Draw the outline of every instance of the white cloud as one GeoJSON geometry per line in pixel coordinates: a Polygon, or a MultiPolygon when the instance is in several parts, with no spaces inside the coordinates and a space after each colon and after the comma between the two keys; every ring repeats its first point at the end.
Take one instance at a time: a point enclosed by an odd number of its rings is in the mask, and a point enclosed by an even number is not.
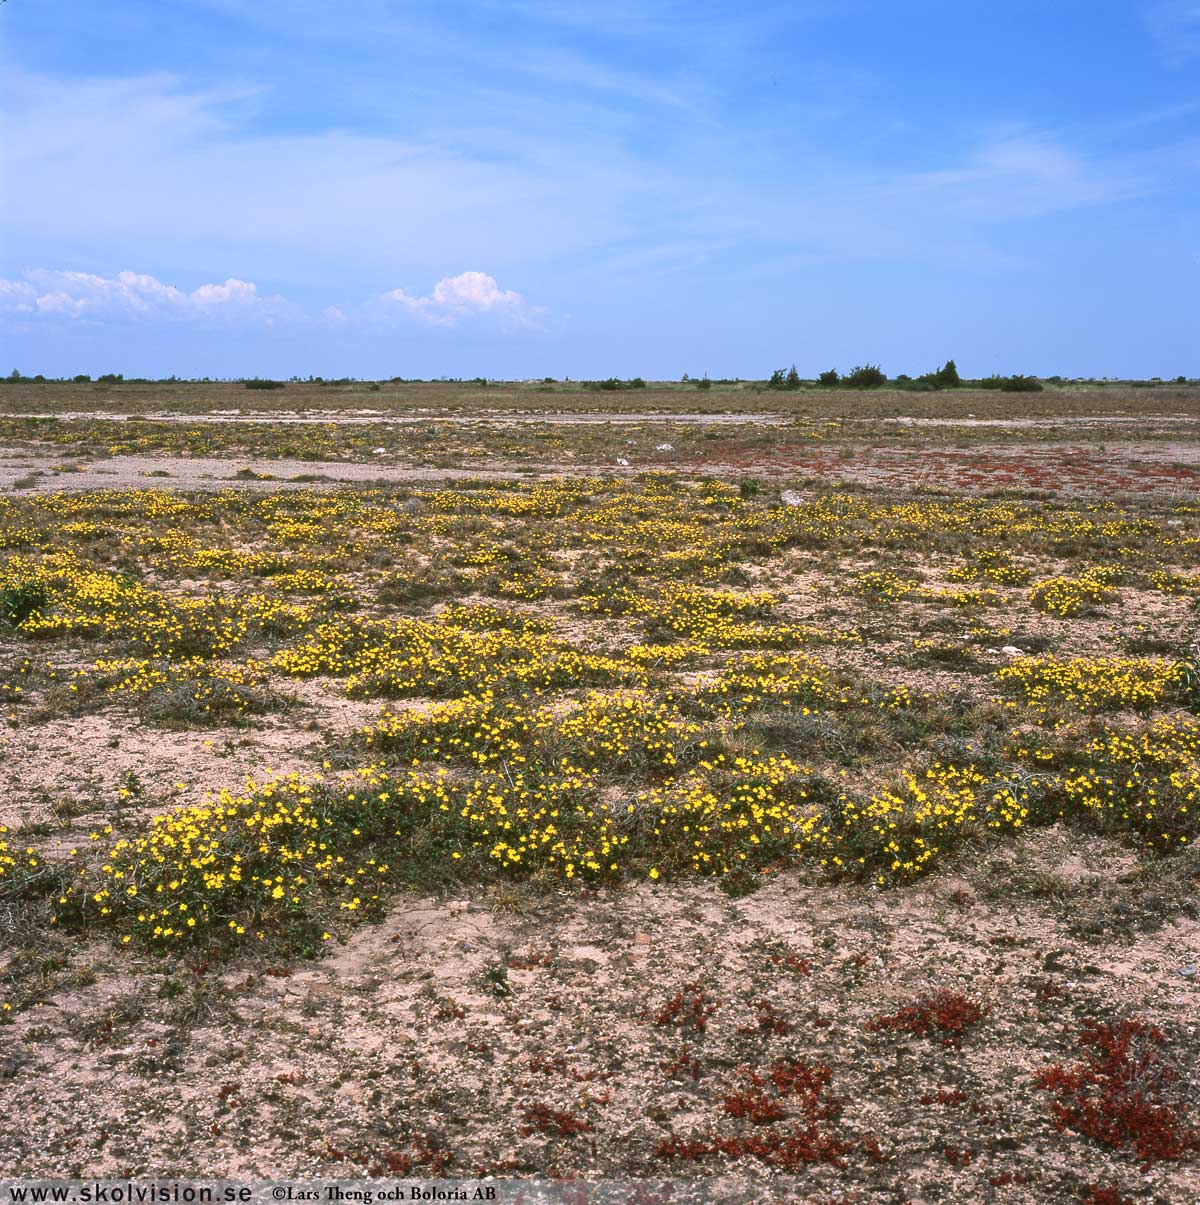
{"type": "Polygon", "coordinates": [[[84,321],[102,323],[129,321],[218,321],[224,323],[272,323],[280,318],[294,315],[294,309],[282,297],[259,295],[256,284],[230,277],[222,284],[203,284],[188,293],[155,277],[126,270],[110,277],[69,270],[29,269],[23,273],[24,280],[0,279],[0,313],[18,317],[84,321]]]}
{"type": "Polygon", "coordinates": [[[8,280],[0,278],[0,313],[28,315],[35,313],[38,294],[36,289],[29,282],[8,280]]]}
{"type": "Polygon", "coordinates": [[[418,317],[434,325],[450,327],[465,319],[488,317],[498,320],[503,327],[530,327],[536,325],[534,309],[528,305],[522,295],[512,290],[501,290],[493,277],[481,271],[467,271],[453,277],[445,277],[438,281],[430,295],[415,297],[398,288],[382,295],[379,300],[384,310],[393,309],[418,317]]]}
{"type": "MultiPolygon", "coordinates": [[[[25,321],[37,320],[82,323],[170,323],[228,327],[302,326],[314,321],[298,306],[277,295],[263,296],[253,282],[230,277],[223,283],[205,283],[188,292],[149,275],[126,270],[110,277],[69,270],[27,269],[20,279],[0,279],[0,316],[25,321]]],[[[494,277],[481,271],[469,271],[439,280],[428,296],[413,296],[398,288],[357,307],[328,306],[321,311],[319,321],[327,326],[370,327],[393,322],[397,316],[450,328],[466,322],[482,322],[502,331],[538,329],[542,308],[529,305],[519,292],[501,289],[494,277]]]]}

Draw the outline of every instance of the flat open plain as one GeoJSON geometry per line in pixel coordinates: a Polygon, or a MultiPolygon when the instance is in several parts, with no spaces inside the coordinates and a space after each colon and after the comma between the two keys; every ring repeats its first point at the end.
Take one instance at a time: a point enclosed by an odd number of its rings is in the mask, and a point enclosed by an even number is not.
{"type": "Polygon", "coordinates": [[[1200,388],[1079,385],[1030,394],[665,387],[602,393],[568,385],[300,384],[254,393],[234,384],[22,385],[0,390],[0,937],[0,1166],[15,1175],[517,1177],[672,1180],[680,1200],[1180,1202],[1200,1198],[1200,912],[1200,632],[1200,388]]]}

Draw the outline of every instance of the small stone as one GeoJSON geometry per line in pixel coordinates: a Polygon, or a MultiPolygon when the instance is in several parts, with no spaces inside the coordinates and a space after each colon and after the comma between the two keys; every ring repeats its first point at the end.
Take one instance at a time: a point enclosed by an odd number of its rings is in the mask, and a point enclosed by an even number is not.
{"type": "Polygon", "coordinates": [[[796,506],[801,504],[803,500],[801,495],[797,491],[791,490],[786,490],[781,493],[780,498],[784,505],[791,506],[796,506]]]}
{"type": "Polygon", "coordinates": [[[1196,978],[1200,969],[1195,965],[1177,968],[1177,973],[1186,978],[1196,978]]]}
{"type": "Polygon", "coordinates": [[[373,454],[378,455],[386,453],[386,449],[382,447],[377,448],[373,449],[373,454]]]}
{"type": "Polygon", "coordinates": [[[623,458],[617,458],[616,464],[620,466],[628,467],[630,463],[627,459],[623,458]]]}
{"type": "Polygon", "coordinates": [[[1002,653],[1011,657],[1024,656],[1024,651],[1015,646],[1009,645],[1003,647],[1001,650],[1002,653]]]}
{"type": "Polygon", "coordinates": [[[674,450],[673,446],[669,443],[663,443],[656,445],[656,450],[662,452],[669,452],[674,450]]]}

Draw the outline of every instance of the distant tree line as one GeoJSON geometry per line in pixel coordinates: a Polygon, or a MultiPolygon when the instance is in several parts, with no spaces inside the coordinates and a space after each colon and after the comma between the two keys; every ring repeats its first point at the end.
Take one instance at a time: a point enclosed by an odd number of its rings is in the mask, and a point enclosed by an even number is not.
{"type": "MultiPolygon", "coordinates": [[[[869,389],[885,386],[902,391],[923,392],[960,388],[1024,392],[1040,392],[1046,384],[1061,386],[1073,384],[1101,387],[1112,383],[1134,388],[1152,388],[1163,384],[1186,385],[1200,384],[1200,379],[1180,375],[1170,378],[1127,379],[1021,375],[993,375],[983,378],[962,378],[952,358],[937,369],[914,377],[902,373],[890,379],[878,364],[864,363],[842,373],[835,368],[820,372],[816,378],[802,378],[795,365],[774,370],[766,380],[744,381],[740,378],[695,378],[684,373],[679,383],[707,391],[714,385],[748,385],[782,391],[792,391],[807,387],[869,389]]],[[[343,377],[291,376],[287,381],[267,378],[181,378],[174,375],[167,378],[126,377],[120,373],[106,373],[93,377],[87,374],[56,378],[41,374],[25,375],[15,368],[8,376],[0,376],[0,384],[21,384],[84,383],[107,384],[238,383],[250,390],[277,390],[292,384],[308,384],[323,387],[365,386],[375,392],[384,385],[436,383],[474,384],[483,387],[498,384],[534,384],[538,381],[505,381],[483,378],[407,378],[400,376],[379,379],[343,377]]],[[[578,388],[603,392],[645,389],[648,382],[640,376],[626,379],[614,377],[576,382],[578,388]]],[[[560,383],[555,377],[540,378],[542,386],[552,386],[560,383]]],[[[571,386],[571,378],[565,377],[562,383],[571,386]]]]}
{"type": "MultiPolygon", "coordinates": [[[[962,379],[954,359],[949,359],[940,367],[914,378],[906,374],[900,374],[890,382],[890,387],[899,391],[928,392],[965,387],[1012,392],[1037,392],[1044,388],[1039,378],[1017,374],[1010,376],[995,375],[980,379],[962,379]]],[[[795,366],[775,370],[765,382],[767,389],[787,391],[813,385],[822,388],[870,389],[889,384],[889,379],[878,364],[865,363],[854,367],[844,374],[833,368],[822,372],[812,381],[801,378],[795,366]]],[[[1179,378],[1177,383],[1186,383],[1186,378],[1179,378]]]]}
{"type": "Polygon", "coordinates": [[[581,385],[584,389],[604,391],[619,391],[633,389],[646,389],[646,381],[640,377],[636,377],[625,380],[614,377],[601,380],[582,381],[581,385]]]}

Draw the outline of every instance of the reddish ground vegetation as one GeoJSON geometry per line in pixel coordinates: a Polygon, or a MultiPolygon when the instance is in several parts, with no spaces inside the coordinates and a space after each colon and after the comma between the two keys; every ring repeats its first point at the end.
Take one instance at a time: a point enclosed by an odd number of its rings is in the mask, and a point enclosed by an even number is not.
{"type": "Polygon", "coordinates": [[[522,1113],[527,1124],[522,1128],[522,1133],[527,1136],[535,1131],[558,1137],[570,1137],[590,1131],[594,1128],[590,1122],[568,1111],[555,1110],[541,1103],[522,1105],[522,1113]]]}
{"type": "Polygon", "coordinates": [[[762,1033],[784,1035],[790,1032],[793,1027],[784,1015],[768,1000],[761,999],[754,1001],[755,1015],[755,1022],[739,1027],[738,1032],[744,1034],[762,1033]]]}
{"type": "MultiPolygon", "coordinates": [[[[832,1075],[828,1067],[792,1060],[779,1060],[764,1074],[743,1067],[742,1078],[750,1087],[725,1095],[723,1108],[733,1117],[763,1128],[792,1118],[792,1124],[786,1128],[764,1128],[748,1134],[712,1133],[688,1140],[674,1134],[659,1144],[658,1155],[665,1159],[698,1159],[719,1153],[731,1158],[752,1157],[784,1171],[796,1171],[808,1164],[825,1163],[844,1167],[844,1156],[855,1148],[853,1144],[836,1136],[826,1128],[841,1115],[841,1104],[825,1094],[832,1075]]],[[[884,1161],[877,1144],[864,1146],[865,1153],[875,1161],[884,1161]]]]}
{"type": "Polygon", "coordinates": [[[1137,1018],[1115,1023],[1085,1020],[1076,1039],[1082,1059],[1069,1068],[1057,1063],[1043,1069],[1036,1078],[1037,1085],[1054,1095],[1053,1110],[1059,1130],[1071,1129],[1112,1148],[1131,1146],[1146,1166],[1158,1160],[1177,1160],[1200,1147],[1200,1130],[1187,1125],[1167,1093],[1179,1080],[1179,1074],[1161,1055],[1167,1039],[1162,1031],[1137,1018]]]}
{"type": "Polygon", "coordinates": [[[709,998],[698,983],[690,983],[685,985],[665,1002],[650,1018],[655,1025],[663,1027],[675,1027],[681,1029],[689,1029],[702,1033],[707,1030],[709,1020],[720,1005],[720,1001],[709,998]]]}
{"type": "Polygon", "coordinates": [[[1108,1186],[1090,1185],[1085,1188],[1081,1197],[1081,1205],[1134,1205],[1133,1199],[1124,1196],[1117,1190],[1108,1186]]]}
{"type": "Polygon", "coordinates": [[[889,1030],[909,1033],[919,1037],[936,1037],[944,1047],[960,1046],[962,1037],[987,1014],[988,1009],[976,1001],[959,993],[943,990],[932,995],[920,998],[893,1014],[880,1014],[867,1023],[866,1028],[872,1030],[889,1030]]]}

